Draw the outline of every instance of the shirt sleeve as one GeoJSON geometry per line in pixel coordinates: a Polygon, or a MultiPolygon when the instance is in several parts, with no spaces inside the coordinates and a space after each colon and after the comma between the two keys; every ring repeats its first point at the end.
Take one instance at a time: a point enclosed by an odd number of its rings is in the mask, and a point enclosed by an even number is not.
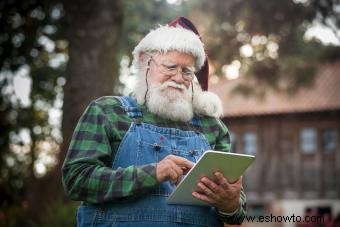
{"type": "Polygon", "coordinates": [[[66,194],[73,200],[84,201],[90,203],[96,203],[111,202],[116,200],[141,194],[157,184],[155,163],[142,166],[129,166],[125,168],[112,169],[113,152],[112,149],[112,141],[117,130],[114,129],[112,121],[112,115],[110,115],[110,122],[99,104],[92,102],[87,108],[77,124],[62,168],[63,184],[66,194]]]}
{"type": "MultiPolygon", "coordinates": [[[[224,223],[229,224],[241,224],[243,221],[245,217],[246,213],[246,196],[243,187],[241,188],[240,197],[240,201],[239,206],[236,211],[229,214],[218,212],[218,216],[224,223]]],[[[215,149],[221,151],[230,152],[231,145],[229,132],[227,128],[223,122],[219,119],[217,119],[219,127],[219,132],[216,141],[215,149]]]]}
{"type": "Polygon", "coordinates": [[[231,146],[230,139],[230,135],[228,129],[224,123],[219,119],[217,119],[217,123],[219,127],[218,135],[216,139],[215,150],[227,152],[230,152],[231,146]]]}

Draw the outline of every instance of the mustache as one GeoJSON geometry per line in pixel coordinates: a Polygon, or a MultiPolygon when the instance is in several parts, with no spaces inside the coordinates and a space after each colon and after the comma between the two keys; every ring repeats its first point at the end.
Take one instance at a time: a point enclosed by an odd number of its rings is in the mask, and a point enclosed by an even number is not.
{"type": "Polygon", "coordinates": [[[163,90],[169,87],[172,87],[177,88],[183,90],[187,89],[186,88],[184,84],[179,84],[175,82],[171,81],[167,81],[165,82],[157,88],[160,90],[163,90]]]}

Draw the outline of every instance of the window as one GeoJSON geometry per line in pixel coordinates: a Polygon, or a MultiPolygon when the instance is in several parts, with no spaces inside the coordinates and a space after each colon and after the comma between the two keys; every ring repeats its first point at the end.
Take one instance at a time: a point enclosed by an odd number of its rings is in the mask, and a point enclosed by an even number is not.
{"type": "Polygon", "coordinates": [[[324,152],[328,153],[332,152],[336,150],[337,136],[337,134],[336,129],[327,129],[323,131],[322,136],[322,147],[324,152]]]}
{"type": "Polygon", "coordinates": [[[317,134],[315,129],[313,128],[302,128],[300,132],[300,150],[305,154],[311,154],[315,152],[317,148],[317,134]]]}
{"type": "Polygon", "coordinates": [[[250,132],[248,132],[243,135],[243,145],[244,145],[243,149],[245,154],[248,154],[253,155],[257,153],[257,137],[256,133],[250,132]]]}

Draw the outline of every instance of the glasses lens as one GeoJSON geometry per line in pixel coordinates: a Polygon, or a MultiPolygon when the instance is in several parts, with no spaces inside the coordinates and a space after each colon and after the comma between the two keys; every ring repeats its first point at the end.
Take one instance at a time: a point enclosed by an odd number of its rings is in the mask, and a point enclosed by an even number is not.
{"type": "Polygon", "coordinates": [[[181,68],[177,65],[168,65],[163,63],[159,63],[155,60],[152,57],[151,59],[155,64],[158,68],[161,73],[168,76],[175,76],[180,71],[181,74],[184,80],[189,81],[191,81],[192,80],[194,76],[194,72],[187,68],[181,68]]]}
{"type": "Polygon", "coordinates": [[[162,65],[161,70],[164,74],[171,76],[173,76],[177,74],[178,70],[176,66],[172,66],[162,65]]]}

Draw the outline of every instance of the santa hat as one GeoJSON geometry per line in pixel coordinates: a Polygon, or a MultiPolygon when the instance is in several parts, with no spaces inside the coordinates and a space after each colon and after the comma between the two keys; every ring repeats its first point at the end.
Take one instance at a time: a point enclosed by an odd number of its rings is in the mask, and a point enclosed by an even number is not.
{"type": "Polygon", "coordinates": [[[135,62],[139,58],[140,54],[144,52],[161,51],[159,52],[176,51],[191,54],[195,59],[197,71],[196,76],[203,90],[207,90],[208,86],[208,79],[209,69],[208,62],[206,54],[204,50],[204,45],[202,42],[198,32],[196,28],[191,21],[184,17],[178,17],[167,25],[161,26],[155,29],[150,31],[139,43],[135,48],[133,52],[135,62]]]}

